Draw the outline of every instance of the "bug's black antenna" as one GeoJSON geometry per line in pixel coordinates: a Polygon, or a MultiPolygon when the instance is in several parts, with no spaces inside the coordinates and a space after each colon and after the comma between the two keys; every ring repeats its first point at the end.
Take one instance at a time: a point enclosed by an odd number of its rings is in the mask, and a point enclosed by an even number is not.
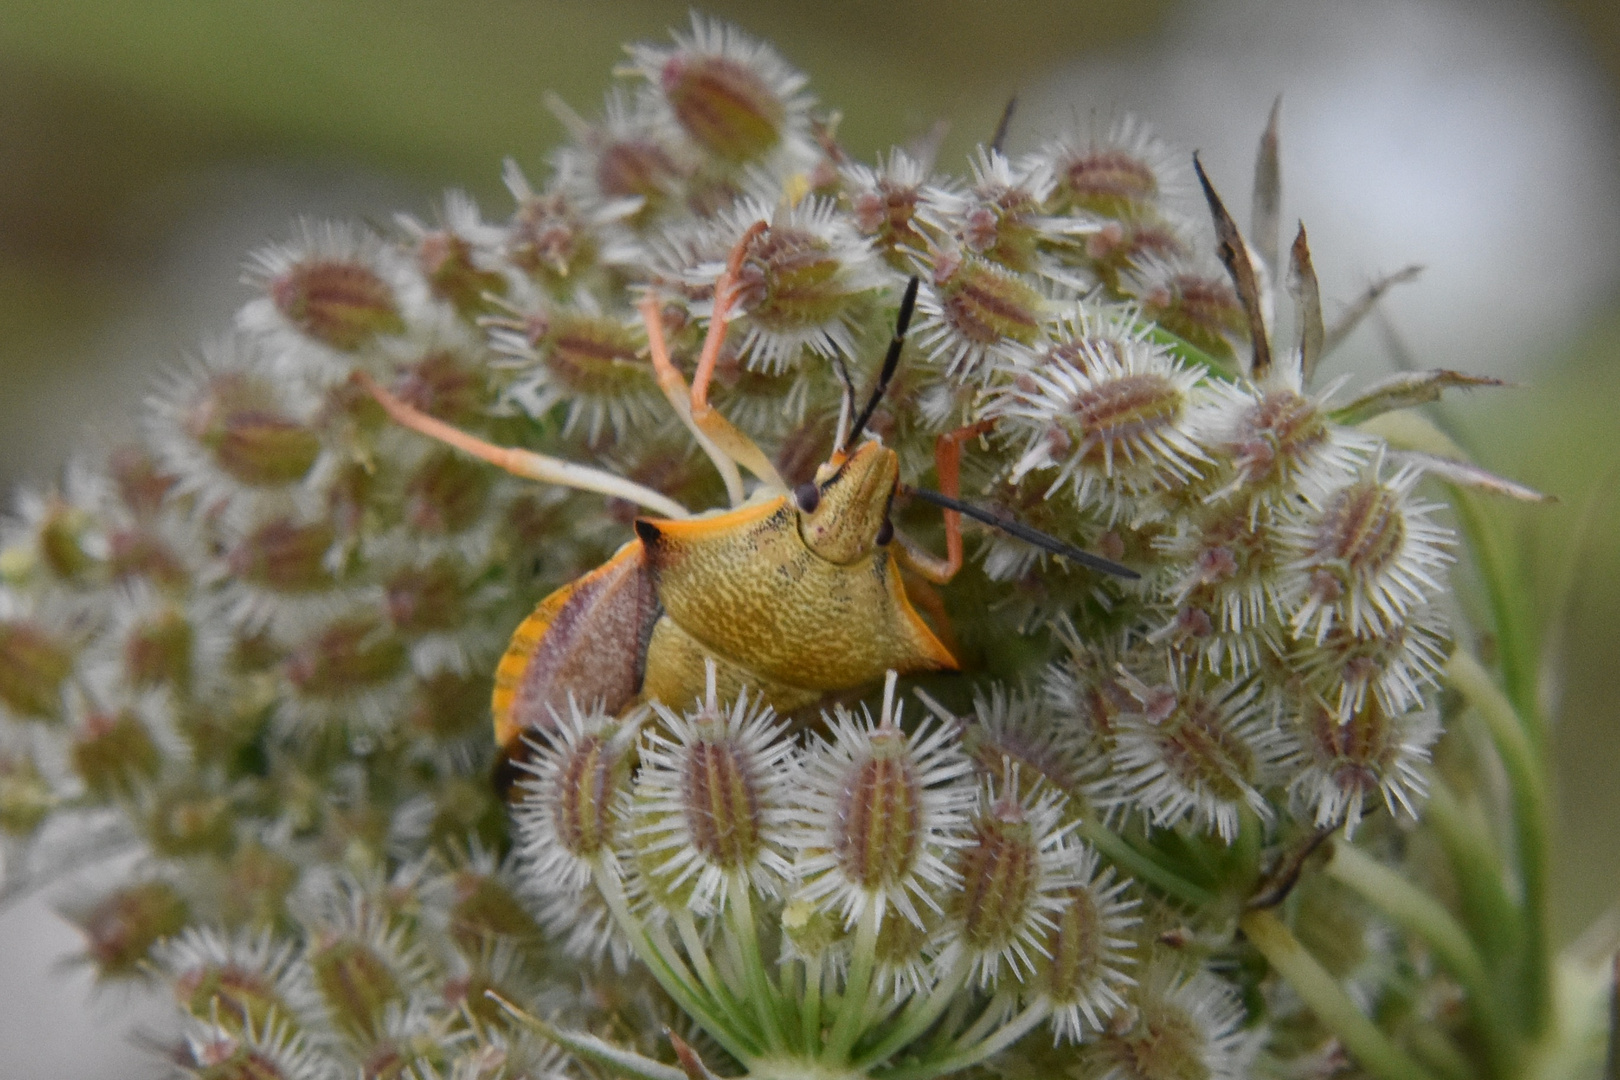
{"type": "Polygon", "coordinates": [[[1000,117],[989,147],[993,151],[997,153],[1002,152],[1018,103],[1018,98],[1015,93],[1009,99],[1000,117]]]}
{"type": "Polygon", "coordinates": [[[852,445],[860,438],[888,387],[897,368],[906,335],[913,313],[920,280],[914,276],[909,281],[901,303],[894,333],[888,348],[878,379],[871,396],[852,428],[845,446],[852,445]]]}
{"type": "Polygon", "coordinates": [[[1095,570],[1129,580],[1139,579],[1141,575],[1128,567],[1071,545],[1015,520],[931,490],[907,485],[902,488],[904,492],[945,509],[958,512],[1049,552],[1095,570]]]}

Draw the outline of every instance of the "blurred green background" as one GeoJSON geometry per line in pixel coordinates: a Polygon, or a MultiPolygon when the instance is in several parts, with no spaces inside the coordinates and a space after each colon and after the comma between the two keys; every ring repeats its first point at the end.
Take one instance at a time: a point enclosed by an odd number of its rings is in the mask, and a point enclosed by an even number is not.
{"type": "MultiPolygon", "coordinates": [[[[496,217],[510,206],[499,184],[501,159],[513,156],[535,176],[563,131],[541,102],[552,89],[589,116],[630,40],[660,38],[689,19],[685,4],[636,0],[602,4],[558,0],[0,0],[0,484],[50,484],[74,446],[105,448],[134,430],[137,402],[154,377],[202,338],[221,331],[245,294],[236,277],[248,249],[284,234],[299,212],[384,219],[395,209],[427,217],[443,186],[467,188],[496,217]]],[[[1496,4],[1369,0],[1333,9],[1340,23],[1310,30],[1327,2],[1173,0],[921,0],[722,3],[703,6],[776,43],[826,107],[841,109],[844,144],[863,157],[949,121],[940,167],[963,173],[967,151],[991,130],[1009,93],[1026,94],[1028,125],[1062,112],[1065,77],[1103,91],[1102,107],[1147,108],[1133,94],[1159,94],[1158,110],[1184,70],[1200,110],[1220,101],[1219,64],[1243,91],[1240,125],[1250,146],[1271,96],[1334,50],[1332,35],[1375,15],[1384,21],[1356,40],[1369,96],[1382,85],[1380,42],[1401,46],[1403,21],[1420,17],[1440,34],[1405,77],[1433,101],[1480,78],[1513,96],[1527,69],[1447,48],[1483,34],[1579,98],[1589,136],[1576,133],[1585,170],[1566,183],[1596,202],[1568,202],[1535,160],[1458,234],[1497,236],[1536,209],[1578,238],[1591,205],[1620,220],[1612,177],[1620,174],[1620,5],[1611,0],[1496,4]]],[[[1555,507],[1500,506],[1537,585],[1555,679],[1560,838],[1557,932],[1566,941],[1620,896],[1620,494],[1620,245],[1566,260],[1556,246],[1480,256],[1521,301],[1549,294],[1554,323],[1521,322],[1513,358],[1484,358],[1526,388],[1449,404],[1444,417],[1472,436],[1485,463],[1560,496],[1555,507]]],[[[1205,157],[1244,204],[1249,153],[1176,127],[1174,116],[1148,117],[1205,157]]],[[[1547,152],[1535,116],[1482,130],[1486,156],[1547,152]]],[[[1354,82],[1340,113],[1321,112],[1309,87],[1289,99],[1301,112],[1375,125],[1377,114],[1358,109],[1354,82]]],[[[1285,107],[1285,178],[1291,138],[1365,164],[1318,127],[1291,126],[1285,107]]],[[[1399,254],[1323,285],[1341,300],[1406,257],[1399,254]]],[[[1434,292],[1412,285],[1398,312],[1448,303],[1443,265],[1434,292]]],[[[1469,358],[1418,353],[1416,363],[1469,366],[1469,358]]],[[[1388,352],[1370,330],[1361,353],[1388,352]]]]}

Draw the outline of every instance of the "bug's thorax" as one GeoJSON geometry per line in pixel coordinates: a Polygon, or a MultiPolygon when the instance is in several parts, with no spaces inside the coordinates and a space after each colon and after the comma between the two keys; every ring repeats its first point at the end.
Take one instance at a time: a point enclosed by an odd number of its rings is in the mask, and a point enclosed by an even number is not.
{"type": "Polygon", "coordinates": [[[819,468],[814,482],[817,492],[812,508],[805,509],[803,500],[799,500],[799,531],[807,547],[820,557],[838,565],[849,565],[869,555],[878,546],[888,520],[889,506],[898,478],[898,454],[875,441],[867,441],[847,456],[841,452],[819,468]]]}
{"type": "Polygon", "coordinates": [[[884,670],[911,671],[955,668],[955,660],[910,607],[888,541],[887,513],[899,469],[895,453],[870,441],[842,462],[837,458],[812,495],[807,486],[718,515],[680,520],[637,519],[636,527],[666,620],[674,625],[654,633],[647,658],[648,682],[658,694],[670,693],[683,701],[702,678],[703,664],[674,662],[675,628],[718,661],[749,672],[756,687],[771,683],[820,692],[852,688],[882,677],[884,670]]]}

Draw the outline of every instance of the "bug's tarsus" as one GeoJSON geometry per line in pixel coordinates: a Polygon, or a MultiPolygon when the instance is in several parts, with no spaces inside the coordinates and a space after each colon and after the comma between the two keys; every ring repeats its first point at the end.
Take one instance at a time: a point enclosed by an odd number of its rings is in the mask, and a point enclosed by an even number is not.
{"type": "Polygon", "coordinates": [[[867,403],[852,428],[845,446],[853,445],[861,436],[888,388],[896,371],[914,309],[920,281],[914,276],[909,281],[901,302],[895,330],[888,348],[877,382],[867,403]]]}
{"type": "Polygon", "coordinates": [[[1095,570],[1129,580],[1139,579],[1141,575],[1136,571],[1116,562],[1066,543],[1040,531],[994,512],[931,490],[907,485],[903,489],[906,493],[947,510],[958,512],[1049,552],[1095,570]]]}

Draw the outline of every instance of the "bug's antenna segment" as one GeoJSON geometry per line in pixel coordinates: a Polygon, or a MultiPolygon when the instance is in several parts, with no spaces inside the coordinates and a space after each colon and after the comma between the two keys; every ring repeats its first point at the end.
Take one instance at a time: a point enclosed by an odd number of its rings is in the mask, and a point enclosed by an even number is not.
{"type": "Polygon", "coordinates": [[[914,276],[909,281],[901,302],[894,334],[889,345],[876,385],[865,407],[851,430],[847,444],[851,444],[860,438],[888,387],[897,368],[906,335],[914,310],[920,280],[914,276]]]}
{"type": "Polygon", "coordinates": [[[906,493],[947,510],[956,511],[1051,553],[1092,569],[1128,580],[1135,580],[1141,577],[1138,572],[1106,558],[1083,550],[1015,520],[931,490],[907,485],[901,489],[906,493]]]}

